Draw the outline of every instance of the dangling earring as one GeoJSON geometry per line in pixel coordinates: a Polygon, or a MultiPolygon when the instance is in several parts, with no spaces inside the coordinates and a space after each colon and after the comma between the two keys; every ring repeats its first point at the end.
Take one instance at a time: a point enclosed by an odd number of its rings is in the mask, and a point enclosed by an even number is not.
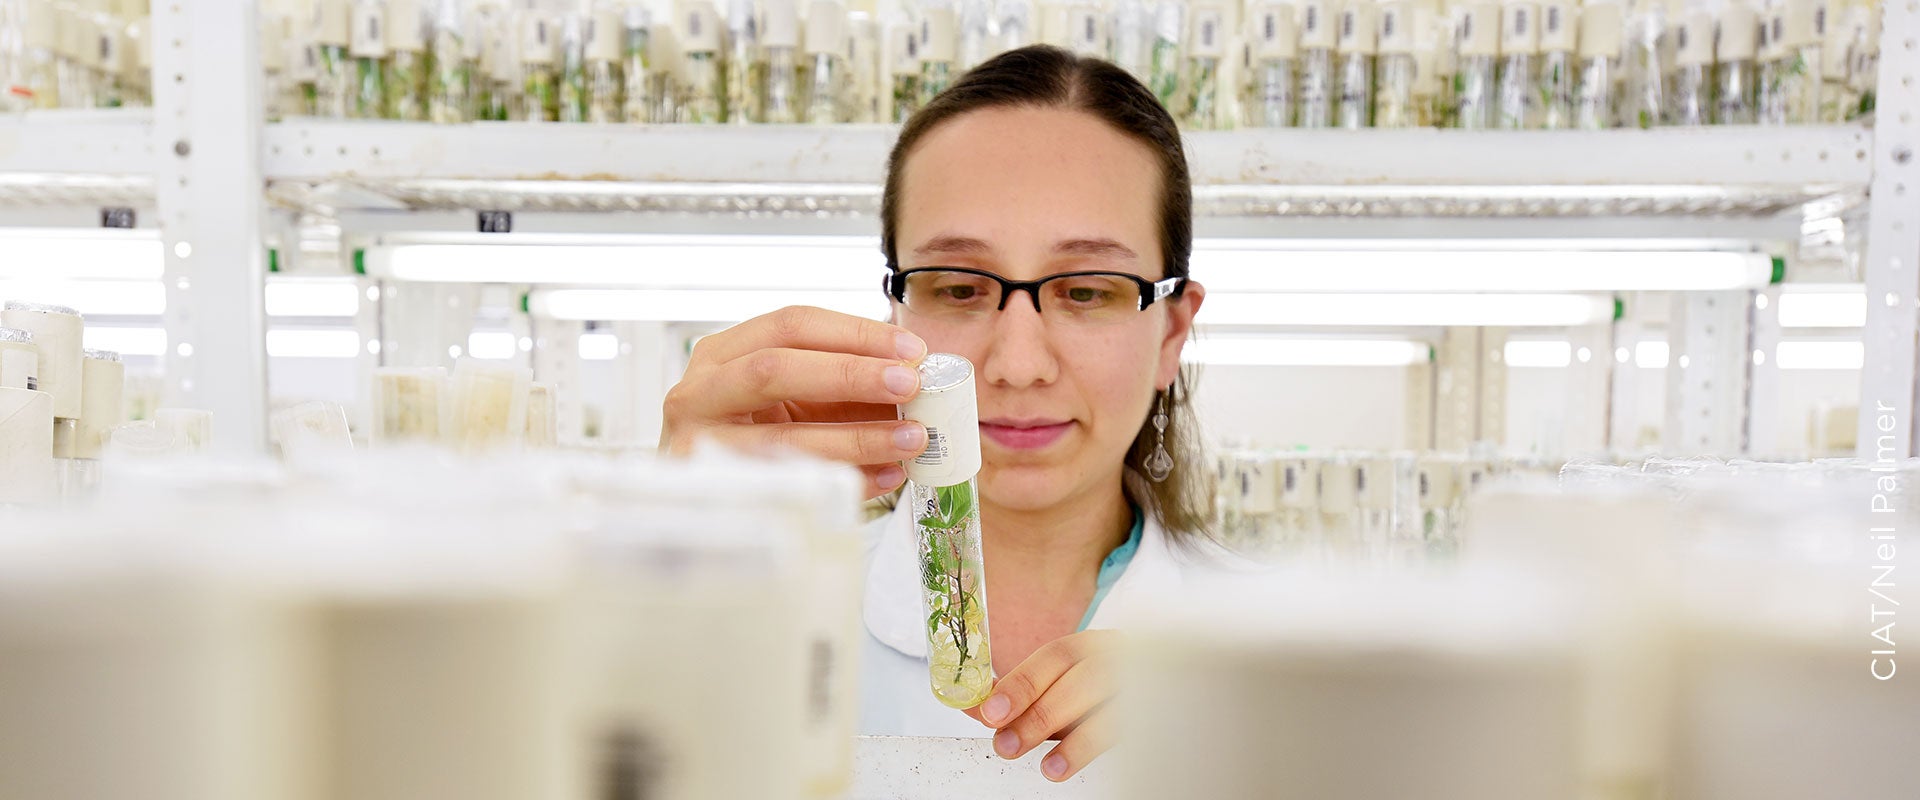
{"type": "Polygon", "coordinates": [[[1154,451],[1144,462],[1148,477],[1154,482],[1159,483],[1167,479],[1173,469],[1174,461],[1167,452],[1165,446],[1165,434],[1169,422],[1168,409],[1170,390],[1158,393],[1158,409],[1151,420],[1156,432],[1156,445],[1154,451]]]}

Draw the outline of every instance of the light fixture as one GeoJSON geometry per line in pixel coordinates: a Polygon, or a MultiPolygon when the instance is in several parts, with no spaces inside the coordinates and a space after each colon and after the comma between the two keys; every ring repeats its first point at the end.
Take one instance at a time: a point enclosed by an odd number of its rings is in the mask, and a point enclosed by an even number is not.
{"type": "Polygon", "coordinates": [[[0,252],[6,255],[0,262],[0,278],[140,280],[160,280],[164,269],[164,250],[157,231],[149,229],[60,228],[0,228],[0,252]]]}
{"type": "Polygon", "coordinates": [[[873,319],[883,319],[889,310],[889,302],[877,284],[865,291],[840,291],[559,289],[534,292],[529,299],[529,310],[537,317],[574,321],[739,322],[792,305],[814,306],[873,319]]]}
{"type": "Polygon", "coordinates": [[[1566,368],[1572,363],[1572,348],[1570,342],[1563,340],[1521,340],[1508,340],[1503,347],[1503,360],[1507,366],[1517,368],[1566,368]]]}
{"type": "Polygon", "coordinates": [[[1783,341],[1778,344],[1774,360],[1780,370],[1860,370],[1864,364],[1864,343],[1856,341],[1783,341]]]}
{"type": "Polygon", "coordinates": [[[143,356],[154,357],[164,355],[167,350],[167,335],[164,329],[156,327],[129,327],[86,325],[83,331],[83,343],[85,348],[112,351],[127,356],[143,356]]]}
{"type": "MultiPolygon", "coordinates": [[[[352,317],[358,313],[361,292],[355,282],[350,279],[283,278],[270,280],[265,284],[264,299],[266,314],[277,317],[352,317]]],[[[370,299],[377,299],[377,295],[370,295],[370,299]]]]}
{"type": "Polygon", "coordinates": [[[1867,312],[1867,300],[1864,288],[1857,286],[1805,286],[1782,290],[1778,304],[1778,322],[1784,328],[1848,328],[1864,326],[1867,312]]]}
{"type": "Polygon", "coordinates": [[[166,294],[162,283],[156,280],[68,280],[38,277],[0,281],[0,298],[57,304],[73,308],[85,316],[162,316],[166,307],[166,294]]]}
{"type": "Polygon", "coordinates": [[[1773,279],[1773,262],[1766,254],[1710,251],[1672,251],[1379,249],[1298,249],[1270,244],[1215,240],[1196,242],[1191,262],[1192,275],[1214,292],[1508,292],[1708,291],[1763,287],[1773,279]]]}
{"type": "Polygon", "coordinates": [[[359,355],[361,346],[359,334],[352,330],[269,330],[266,335],[267,356],[274,358],[300,358],[337,359],[354,358],[359,355]]]}
{"type": "Polygon", "coordinates": [[[1260,325],[1313,327],[1336,326],[1480,326],[1547,327],[1579,326],[1610,322],[1615,308],[1611,297],[1579,294],[1398,294],[1218,293],[1209,292],[1197,318],[1208,325],[1260,325]]]}
{"type": "Polygon", "coordinates": [[[516,352],[516,338],[512,333],[503,331],[475,331],[468,336],[467,354],[476,359],[501,360],[512,358],[516,352]]]}
{"type": "Polygon", "coordinates": [[[471,235],[413,234],[403,238],[387,238],[364,251],[367,274],[399,281],[633,287],[676,289],[868,289],[877,293],[883,271],[877,238],[838,236],[740,236],[596,235],[591,237],[512,233],[503,243],[474,239],[471,235]]]}
{"type": "Polygon", "coordinates": [[[1670,358],[1670,348],[1668,342],[1655,340],[1646,340],[1636,343],[1634,360],[1637,367],[1649,369],[1663,369],[1668,366],[1670,358]]]}
{"type": "Polygon", "coordinates": [[[1275,337],[1229,337],[1204,335],[1185,344],[1182,351],[1182,361],[1209,366],[1365,366],[1398,367],[1427,362],[1431,356],[1431,346],[1422,342],[1391,339],[1294,339],[1275,337]]]}
{"type": "Polygon", "coordinates": [[[618,357],[620,347],[618,337],[612,334],[596,333],[589,333],[580,335],[578,342],[578,355],[583,360],[612,360],[618,357]]]}

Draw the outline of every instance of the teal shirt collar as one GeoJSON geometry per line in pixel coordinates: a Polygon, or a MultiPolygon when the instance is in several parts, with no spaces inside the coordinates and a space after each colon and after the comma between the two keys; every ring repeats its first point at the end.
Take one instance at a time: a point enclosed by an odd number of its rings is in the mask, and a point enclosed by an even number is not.
{"type": "Polygon", "coordinates": [[[1130,503],[1133,513],[1133,523],[1127,539],[1108,554],[1100,566],[1096,580],[1096,590],[1076,631],[1086,631],[1092,622],[1101,603],[1129,566],[1140,546],[1144,528],[1144,517],[1140,508],[1130,503]]]}

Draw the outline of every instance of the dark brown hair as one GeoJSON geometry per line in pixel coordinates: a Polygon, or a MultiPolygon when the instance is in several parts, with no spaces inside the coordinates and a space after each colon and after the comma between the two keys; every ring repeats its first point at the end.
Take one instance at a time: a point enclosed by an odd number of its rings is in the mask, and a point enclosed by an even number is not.
{"type": "MultiPolygon", "coordinates": [[[[976,67],[910,117],[891,151],[882,201],[882,249],[889,265],[897,265],[897,232],[905,162],[918,142],[940,124],[975,110],[999,107],[1061,108],[1087,113],[1151,149],[1160,166],[1160,248],[1165,277],[1188,277],[1192,239],[1192,195],[1187,162],[1176,122],[1152,93],[1125,70],[1104,60],[1080,57],[1058,48],[1040,45],[1009,51],[976,67]]],[[[1185,365],[1167,391],[1170,417],[1164,445],[1176,461],[1172,474],[1163,482],[1147,481],[1142,465],[1158,441],[1150,410],[1127,458],[1126,490],[1174,536],[1205,533],[1212,518],[1213,489],[1191,404],[1192,386],[1197,376],[1185,365]]]]}

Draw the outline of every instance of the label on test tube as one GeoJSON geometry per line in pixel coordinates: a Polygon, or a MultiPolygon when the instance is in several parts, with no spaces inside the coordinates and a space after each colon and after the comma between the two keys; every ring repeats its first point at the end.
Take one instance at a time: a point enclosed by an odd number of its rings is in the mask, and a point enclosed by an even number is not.
{"type": "Polygon", "coordinates": [[[418,0],[388,0],[389,8],[385,22],[387,27],[386,48],[395,52],[421,52],[425,50],[425,37],[422,25],[423,18],[418,7],[418,0]]]}
{"type": "Polygon", "coordinates": [[[1106,38],[1104,18],[1097,6],[1083,5],[1075,6],[1068,11],[1068,27],[1071,37],[1073,49],[1078,52],[1104,56],[1106,48],[1106,38]]]}
{"type": "Polygon", "coordinates": [[[1257,56],[1263,59],[1292,60],[1297,54],[1299,37],[1296,29],[1294,8],[1286,4],[1267,5],[1259,12],[1258,29],[1257,56]]]}
{"type": "Polygon", "coordinates": [[[1195,9],[1193,17],[1193,35],[1190,47],[1190,55],[1202,58],[1220,58],[1224,52],[1223,14],[1218,7],[1201,7],[1195,9]]]}
{"type": "Polygon", "coordinates": [[[924,486],[945,487],[964,482],[978,474],[982,463],[974,370],[970,362],[956,354],[935,353],[927,356],[919,366],[921,385],[919,393],[900,408],[900,419],[917,421],[927,429],[927,447],[922,454],[904,464],[908,479],[924,486]]]}
{"type": "Polygon", "coordinates": [[[1721,11],[1716,38],[1716,54],[1719,62],[1724,63],[1752,61],[1756,56],[1761,24],[1757,13],[1744,2],[1732,2],[1721,11]]]}
{"type": "Polygon", "coordinates": [[[1622,48],[1622,19],[1619,4],[1603,3],[1585,6],[1578,26],[1579,54],[1584,58],[1598,58],[1619,59],[1622,48]]]}
{"type": "Polygon", "coordinates": [[[1409,55],[1415,53],[1415,40],[1412,22],[1412,4],[1404,2],[1390,2],[1379,5],[1379,38],[1378,51],[1384,55],[1409,55]]]}
{"type": "Polygon", "coordinates": [[[385,25],[385,8],[383,4],[359,2],[352,5],[350,53],[356,58],[382,58],[387,52],[385,25]]]}
{"type": "Polygon", "coordinates": [[[1460,40],[1460,55],[1472,57],[1476,56],[1495,57],[1499,55],[1500,30],[1497,23],[1500,18],[1499,6],[1487,4],[1466,6],[1461,17],[1460,40]]]}
{"type": "Polygon", "coordinates": [[[1568,0],[1549,0],[1540,5],[1541,48],[1542,52],[1573,52],[1577,46],[1577,28],[1573,17],[1575,5],[1568,0]]]}
{"type": "Polygon", "coordinates": [[[1536,10],[1531,4],[1521,3],[1513,3],[1505,6],[1503,13],[1503,32],[1501,46],[1502,52],[1506,54],[1531,54],[1539,52],[1540,32],[1536,10]]]}
{"type": "Polygon", "coordinates": [[[1329,4],[1323,0],[1308,0],[1302,4],[1300,31],[1300,48],[1309,50],[1314,49],[1332,49],[1336,43],[1336,32],[1328,17],[1329,4]]]}
{"type": "Polygon", "coordinates": [[[1337,48],[1339,52],[1349,54],[1372,54],[1376,51],[1378,30],[1374,15],[1374,7],[1370,4],[1354,4],[1344,9],[1339,16],[1339,29],[1337,33],[1337,48]]]}
{"type": "Polygon", "coordinates": [[[1243,512],[1250,515],[1261,515],[1272,514],[1277,510],[1275,477],[1271,470],[1272,462],[1263,455],[1242,456],[1235,467],[1240,481],[1240,507],[1243,512]]]}
{"type": "Polygon", "coordinates": [[[957,26],[954,9],[937,7],[927,9],[922,20],[922,40],[920,44],[920,56],[922,61],[943,62],[954,62],[957,45],[957,26]]]}

